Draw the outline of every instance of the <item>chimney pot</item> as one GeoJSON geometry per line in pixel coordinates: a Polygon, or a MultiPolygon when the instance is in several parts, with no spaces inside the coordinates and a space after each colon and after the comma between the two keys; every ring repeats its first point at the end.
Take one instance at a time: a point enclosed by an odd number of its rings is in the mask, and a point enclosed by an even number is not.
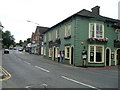
{"type": "Polygon", "coordinates": [[[96,6],[91,9],[94,14],[99,15],[99,12],[100,6],[96,6]]]}

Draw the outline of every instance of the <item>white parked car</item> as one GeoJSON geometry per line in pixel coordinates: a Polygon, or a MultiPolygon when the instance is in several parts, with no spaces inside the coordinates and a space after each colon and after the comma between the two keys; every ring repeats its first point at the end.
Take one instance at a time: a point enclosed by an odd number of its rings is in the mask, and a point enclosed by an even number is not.
{"type": "Polygon", "coordinates": [[[19,48],[21,49],[18,49],[18,51],[23,51],[23,48],[19,48]]]}
{"type": "Polygon", "coordinates": [[[4,54],[9,54],[9,49],[4,49],[4,54]]]}

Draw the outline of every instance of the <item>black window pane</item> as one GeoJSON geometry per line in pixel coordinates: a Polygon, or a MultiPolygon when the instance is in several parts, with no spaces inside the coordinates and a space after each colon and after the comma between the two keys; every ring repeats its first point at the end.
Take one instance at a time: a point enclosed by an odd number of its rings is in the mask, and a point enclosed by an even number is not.
{"type": "Polygon", "coordinates": [[[100,52],[96,52],[96,62],[101,62],[102,60],[102,54],[100,52]]]}

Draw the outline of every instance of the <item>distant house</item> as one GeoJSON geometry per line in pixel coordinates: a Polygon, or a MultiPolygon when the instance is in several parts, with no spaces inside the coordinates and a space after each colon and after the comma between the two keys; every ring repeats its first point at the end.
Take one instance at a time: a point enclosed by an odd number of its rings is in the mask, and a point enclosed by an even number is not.
{"type": "Polygon", "coordinates": [[[43,51],[42,43],[43,39],[43,34],[41,34],[49,28],[47,27],[45,27],[37,26],[35,32],[36,33],[32,33],[32,38],[31,36],[32,43],[31,47],[32,45],[32,53],[39,55],[41,55],[41,54],[43,51]]]}
{"type": "Polygon", "coordinates": [[[34,54],[35,50],[34,49],[35,45],[36,47],[35,42],[35,33],[33,31],[31,37],[31,42],[30,53],[34,54]]]}
{"type": "Polygon", "coordinates": [[[63,53],[64,51],[65,58],[64,63],[71,64],[75,66],[83,66],[83,59],[87,60],[86,61],[86,65],[89,66],[111,66],[120,65],[120,20],[118,20],[102,16],[99,13],[99,6],[97,6],[92,8],[92,11],[89,11],[84,9],[78,12],[73,15],[62,21],[50,28],[45,32],[44,33],[44,57],[50,59],[54,61],[57,61],[58,59],[58,53],[62,51],[63,53]]]}

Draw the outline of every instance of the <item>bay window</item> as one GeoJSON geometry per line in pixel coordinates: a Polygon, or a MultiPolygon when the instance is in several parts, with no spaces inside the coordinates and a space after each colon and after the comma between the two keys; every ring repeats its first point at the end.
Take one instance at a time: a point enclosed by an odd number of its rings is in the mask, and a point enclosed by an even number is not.
{"type": "Polygon", "coordinates": [[[102,24],[94,23],[90,23],[89,26],[89,38],[104,38],[104,25],[102,24]]]}
{"type": "Polygon", "coordinates": [[[71,25],[66,25],[65,28],[65,36],[71,36],[71,25]]]}
{"type": "Polygon", "coordinates": [[[61,38],[59,36],[59,31],[61,30],[56,30],[56,39],[57,39],[61,38]]]}
{"type": "Polygon", "coordinates": [[[94,37],[94,24],[90,24],[90,37],[94,37]]]}
{"type": "Polygon", "coordinates": [[[71,54],[70,50],[70,46],[66,46],[65,49],[65,57],[66,59],[70,59],[70,52],[71,54]]]}
{"type": "Polygon", "coordinates": [[[96,46],[96,62],[102,62],[102,59],[103,47],[100,46],[96,46]]]}
{"type": "Polygon", "coordinates": [[[90,45],[89,48],[89,62],[97,63],[101,63],[100,62],[102,63],[104,60],[104,46],[100,45],[90,45]]]}

